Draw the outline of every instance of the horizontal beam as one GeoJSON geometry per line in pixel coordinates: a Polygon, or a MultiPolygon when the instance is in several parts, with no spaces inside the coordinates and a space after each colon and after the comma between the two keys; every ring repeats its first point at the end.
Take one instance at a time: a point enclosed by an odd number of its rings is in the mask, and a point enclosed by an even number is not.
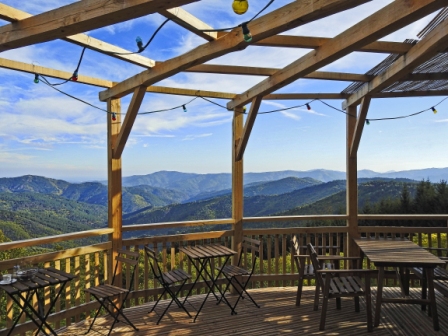
{"type": "MultiPolygon", "coordinates": [[[[61,39],[63,40],[88,49],[96,51],[118,59],[132,63],[143,67],[150,68],[155,65],[155,61],[139,54],[133,54],[132,52],[100,40],[94,38],[85,34],[75,34],[77,35],[68,36],[61,39]]],[[[31,17],[33,15],[3,4],[0,4],[0,11],[3,19],[9,22],[16,22],[31,17]]]]}
{"type": "Polygon", "coordinates": [[[99,0],[83,0],[40,14],[20,20],[18,23],[13,23],[0,27],[0,52],[61,38],[125,21],[157,12],[162,10],[179,6],[197,1],[198,0],[135,0],[121,1],[99,0]]]}
{"type": "MultiPolygon", "coordinates": [[[[222,65],[212,64],[202,64],[200,65],[194,66],[188,69],[184,70],[185,72],[204,73],[222,74],[241,75],[268,76],[272,75],[280,69],[276,68],[266,68],[260,67],[240,66],[222,65]]],[[[328,72],[320,71],[314,71],[303,78],[314,79],[334,80],[341,81],[355,81],[366,82],[370,81],[373,77],[367,75],[350,73],[328,72]]]]}
{"type": "Polygon", "coordinates": [[[297,79],[302,77],[347,55],[361,47],[393,32],[437,10],[446,5],[446,0],[424,0],[418,1],[396,0],[363,20],[352,26],[334,38],[328,41],[316,50],[308,53],[271,76],[239,95],[227,105],[228,109],[232,109],[246,104],[256,96],[269,94],[293,82],[297,79]]]}
{"type": "MultiPolygon", "coordinates": [[[[253,43],[258,46],[275,47],[300,48],[316,49],[328,42],[332,38],[318,37],[299,36],[283,35],[276,35],[253,43]]],[[[399,42],[380,41],[376,41],[356,49],[356,51],[365,52],[404,54],[412,47],[412,44],[399,42]]],[[[227,34],[227,32],[218,32],[218,38],[227,34]]]]}
{"type": "Polygon", "coordinates": [[[209,30],[213,29],[213,28],[188,12],[181,8],[179,7],[160,11],[160,14],[171,20],[184,28],[197,35],[209,41],[212,41],[216,39],[218,35],[217,32],[203,32],[200,30],[209,30]]]}
{"type": "MultiPolygon", "coordinates": [[[[132,92],[135,87],[142,85],[149,86],[155,83],[194,66],[234,51],[245,49],[249,44],[244,41],[241,28],[237,27],[229,33],[222,37],[216,40],[202,45],[182,55],[158,64],[153,68],[129,78],[120,83],[113,88],[100,93],[100,100],[105,101],[111,98],[120,98],[132,92]]],[[[269,36],[277,34],[289,29],[311,22],[341,11],[351,8],[368,1],[368,0],[314,0],[306,2],[295,1],[254,20],[249,23],[253,41],[255,42],[269,36]]]]}
{"type": "Polygon", "coordinates": [[[32,239],[23,240],[1,243],[0,246],[0,251],[6,251],[17,248],[21,248],[49,244],[65,241],[73,240],[102,235],[109,234],[115,231],[111,228],[105,228],[101,229],[97,229],[85,231],[63,234],[51,236],[32,239]]]}

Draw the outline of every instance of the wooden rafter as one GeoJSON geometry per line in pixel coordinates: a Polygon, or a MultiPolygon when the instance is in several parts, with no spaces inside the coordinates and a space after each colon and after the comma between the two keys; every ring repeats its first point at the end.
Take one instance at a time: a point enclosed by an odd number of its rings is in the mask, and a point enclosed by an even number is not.
{"type": "MultiPolygon", "coordinates": [[[[182,55],[156,65],[151,71],[145,71],[130,78],[120,83],[113,88],[100,93],[100,100],[105,101],[112,97],[121,97],[131,92],[136,87],[140,85],[144,85],[148,86],[195,65],[200,64],[233,51],[246,48],[249,45],[242,39],[242,32],[240,28],[236,28],[228,34],[214,41],[209,42],[194,49],[182,55]]],[[[295,1],[259,18],[251,21],[250,26],[254,42],[270,36],[301,25],[305,22],[310,22],[353,7],[368,1],[368,0],[315,0],[305,2],[299,1],[295,1]]]]}
{"type": "Polygon", "coordinates": [[[188,12],[181,8],[178,7],[160,11],[160,15],[161,14],[175,22],[184,28],[205,39],[209,41],[212,41],[216,39],[218,35],[217,32],[203,32],[199,30],[209,30],[213,28],[188,12]]]}
{"type": "Polygon", "coordinates": [[[356,157],[358,150],[363,130],[365,123],[366,118],[370,104],[371,99],[368,95],[362,99],[360,107],[358,116],[355,127],[354,132],[350,146],[350,157],[356,157]]]}
{"type": "Polygon", "coordinates": [[[146,91],[146,87],[141,86],[136,88],[126,114],[125,119],[121,128],[119,134],[113,147],[113,158],[118,160],[121,156],[135,120],[143,99],[146,91]]]}
{"type": "Polygon", "coordinates": [[[429,33],[407,53],[395,61],[389,68],[379,75],[374,78],[371,82],[365,84],[356,92],[347,99],[345,106],[356,105],[364,96],[373,94],[380,91],[410,73],[416,67],[431,58],[439,52],[446,50],[446,46],[448,42],[448,20],[444,20],[433,30],[429,33]]]}
{"type": "MultiPolygon", "coordinates": [[[[245,75],[264,76],[268,76],[272,75],[280,69],[276,68],[253,67],[247,66],[237,66],[210,64],[201,64],[185,70],[185,72],[207,73],[222,74],[245,75]]],[[[374,77],[361,74],[332,72],[316,71],[305,76],[304,78],[344,81],[356,81],[367,82],[369,81],[374,77]]]]}
{"type": "Polygon", "coordinates": [[[40,14],[20,20],[19,22],[10,24],[0,27],[0,51],[8,50],[57,39],[117,23],[163,10],[197,1],[198,0],[135,0],[121,1],[97,0],[83,0],[40,14]]]}
{"type": "Polygon", "coordinates": [[[236,149],[236,160],[239,161],[243,158],[244,153],[257,115],[261,104],[262,99],[259,96],[253,99],[249,113],[244,126],[243,133],[236,149]]]}
{"type": "Polygon", "coordinates": [[[305,55],[240,95],[228,104],[228,109],[232,109],[237,106],[243,106],[256,96],[270,93],[326,65],[327,65],[367,44],[371,43],[382,37],[403,27],[412,22],[441,8],[446,4],[446,0],[424,0],[411,2],[406,0],[396,0],[360,22],[356,24],[323,45],[316,50],[305,55]]]}
{"type": "MultiPolygon", "coordinates": [[[[305,48],[316,49],[328,42],[332,38],[303,36],[281,35],[276,35],[253,43],[258,46],[275,47],[300,48],[305,48]]],[[[366,52],[384,53],[391,54],[389,53],[405,54],[412,46],[412,44],[399,42],[381,41],[375,41],[359,48],[355,51],[366,52]]],[[[218,38],[228,33],[218,33],[218,38]]]]}

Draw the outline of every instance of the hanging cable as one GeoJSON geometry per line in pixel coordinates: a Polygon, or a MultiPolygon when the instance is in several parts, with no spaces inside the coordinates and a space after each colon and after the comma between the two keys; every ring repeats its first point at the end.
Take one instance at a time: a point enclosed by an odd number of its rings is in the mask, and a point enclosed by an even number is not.
{"type": "Polygon", "coordinates": [[[73,81],[77,81],[78,77],[78,73],[86,48],[85,46],[82,50],[81,55],[79,59],[78,63],[71,77],[62,82],[56,83],[50,83],[48,80],[46,84],[51,86],[55,86],[62,85],[68,82],[73,81]]]}
{"type": "Polygon", "coordinates": [[[161,29],[170,19],[166,19],[155,31],[151,37],[145,45],[143,45],[143,43],[140,37],[137,37],[136,41],[139,49],[137,52],[128,52],[124,53],[114,52],[105,52],[106,54],[115,55],[123,55],[138,54],[144,51],[150,44],[157,34],[161,29]]]}
{"type": "MultiPolygon", "coordinates": [[[[351,117],[357,118],[357,116],[348,113],[331,105],[320,99],[314,99],[306,103],[290,107],[268,111],[258,112],[258,114],[267,114],[285,111],[302,107],[306,106],[309,111],[311,109],[310,104],[313,102],[318,101],[327,106],[335,110],[351,117]]],[[[140,112],[137,114],[141,115],[165,112],[174,110],[182,108],[183,111],[186,112],[186,106],[194,101],[199,98],[227,110],[227,107],[202,96],[198,94],[194,98],[187,102],[171,108],[164,109],[151,111],[140,112]]],[[[65,92],[55,87],[55,85],[50,83],[44,76],[38,74],[34,74],[35,76],[34,82],[38,82],[40,77],[42,79],[44,84],[69,97],[92,107],[110,114],[122,114],[124,113],[111,112],[107,110],[101,108],[65,92]]],[[[391,120],[402,119],[418,115],[425,112],[430,111],[437,113],[436,107],[448,99],[448,96],[439,102],[431,107],[411,114],[400,116],[395,117],[375,118],[370,118],[366,119],[366,124],[370,124],[371,121],[376,121],[391,120]]],[[[246,114],[248,113],[244,112],[246,114]]]]}

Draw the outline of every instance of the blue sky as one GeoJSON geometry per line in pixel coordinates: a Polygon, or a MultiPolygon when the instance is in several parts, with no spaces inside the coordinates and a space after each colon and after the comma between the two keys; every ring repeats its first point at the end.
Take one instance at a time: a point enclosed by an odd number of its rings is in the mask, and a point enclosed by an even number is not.
{"type": "MultiPolygon", "coordinates": [[[[105,179],[107,175],[106,144],[106,114],[63,95],[42,83],[34,85],[32,75],[0,68],[0,165],[0,177],[10,177],[30,174],[74,181],[105,179]]],[[[187,114],[180,109],[167,112],[138,116],[123,155],[123,176],[146,174],[162,170],[202,173],[231,172],[231,112],[203,100],[197,99],[187,106],[187,114]]],[[[258,116],[245,153],[244,168],[246,172],[324,169],[345,171],[345,115],[318,102],[312,102],[312,111],[302,108],[258,116]]],[[[437,107],[438,113],[426,112],[415,117],[398,120],[373,122],[365,127],[358,154],[358,168],[375,170],[379,172],[437,167],[448,167],[446,127],[448,122],[448,99],[437,107]]],[[[1,57],[71,72],[76,68],[82,48],[61,40],[57,40],[1,53],[1,57]]],[[[156,84],[162,86],[242,93],[265,78],[260,77],[182,73],[156,84]]],[[[136,51],[135,38],[140,35],[145,43],[165,18],[157,13],[137,19],[86,33],[94,37],[130,50],[136,51]]],[[[243,51],[229,54],[207,63],[269,67],[283,67],[310,51],[304,49],[274,48],[250,46],[243,51]]],[[[160,31],[143,55],[158,61],[163,61],[184,53],[203,43],[202,39],[169,21],[160,31]]],[[[249,0],[249,12],[240,17],[231,10],[231,0],[203,0],[183,7],[188,11],[215,28],[234,26],[249,19],[268,2],[249,0]]],[[[376,0],[359,7],[289,31],[284,34],[333,37],[364,17],[393,1],[376,0]]],[[[145,70],[86,49],[79,73],[118,82],[145,70]]],[[[372,101],[368,118],[378,118],[405,115],[434,106],[446,97],[377,99],[372,101]]],[[[385,58],[385,54],[373,54],[356,52],[320,70],[329,71],[364,73],[385,58]]],[[[279,92],[340,92],[350,83],[301,79],[284,88],[279,92]]],[[[186,104],[192,97],[146,94],[140,111],[150,111],[186,104]]],[[[4,3],[35,15],[75,1],[33,1],[2,0],[4,3]]],[[[104,109],[106,105],[98,100],[98,94],[102,89],[75,83],[68,83],[58,88],[104,109]]],[[[434,15],[431,15],[382,39],[401,42],[407,38],[414,38],[434,15]]],[[[304,104],[308,101],[264,101],[259,111],[265,111],[304,104]]],[[[283,6],[291,1],[276,0],[267,11],[283,6]]],[[[340,109],[342,100],[326,100],[330,104],[340,109]]],[[[122,110],[126,111],[130,96],[122,99],[122,110]]],[[[228,101],[213,99],[217,103],[225,106],[228,101]]]]}

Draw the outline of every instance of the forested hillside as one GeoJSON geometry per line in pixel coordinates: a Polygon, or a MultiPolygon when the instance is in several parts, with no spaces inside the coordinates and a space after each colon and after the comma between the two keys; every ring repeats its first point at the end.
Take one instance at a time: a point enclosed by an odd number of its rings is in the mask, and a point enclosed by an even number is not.
{"type": "MultiPolygon", "coordinates": [[[[17,194],[29,192],[34,193],[59,196],[66,199],[76,201],[105,206],[107,206],[107,186],[97,182],[88,182],[76,184],[69,183],[65,181],[52,179],[38,176],[28,175],[15,178],[0,178],[0,192],[17,194]]],[[[161,206],[169,204],[181,202],[189,198],[189,195],[182,192],[159,188],[146,185],[123,188],[123,209],[124,213],[132,212],[144,207],[153,206],[161,206]]]]}
{"type": "Polygon", "coordinates": [[[81,202],[69,200],[59,196],[26,192],[20,193],[8,193],[2,192],[0,195],[0,230],[2,230],[5,236],[12,240],[19,240],[45,236],[56,235],[65,233],[82,231],[106,226],[107,220],[107,209],[105,206],[89,204],[81,202]]]}

